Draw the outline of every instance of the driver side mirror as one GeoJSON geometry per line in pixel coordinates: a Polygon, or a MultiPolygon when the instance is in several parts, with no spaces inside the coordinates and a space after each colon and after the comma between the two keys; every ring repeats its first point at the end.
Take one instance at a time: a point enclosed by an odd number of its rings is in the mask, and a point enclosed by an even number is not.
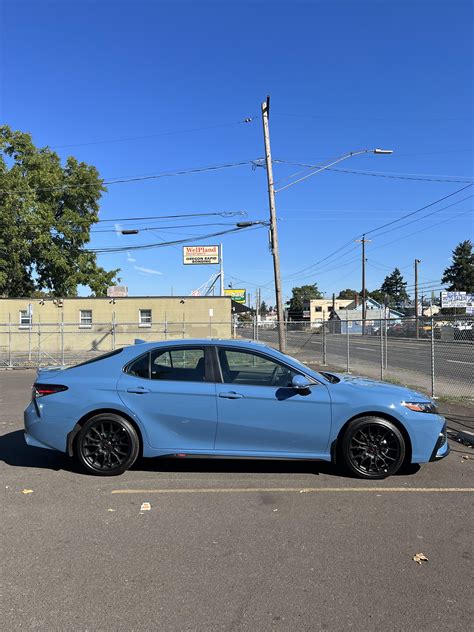
{"type": "Polygon", "coordinates": [[[292,379],[291,386],[297,391],[304,391],[308,390],[311,385],[311,382],[305,377],[301,375],[294,375],[292,379]]]}

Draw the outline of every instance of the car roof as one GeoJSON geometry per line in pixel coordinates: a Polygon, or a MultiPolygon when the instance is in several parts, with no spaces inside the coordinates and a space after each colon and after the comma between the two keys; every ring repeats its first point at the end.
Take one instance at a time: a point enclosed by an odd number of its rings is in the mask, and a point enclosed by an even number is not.
{"type": "Polygon", "coordinates": [[[195,345],[204,346],[236,346],[251,349],[261,347],[267,350],[273,349],[264,343],[257,341],[241,339],[235,340],[237,339],[209,338],[202,339],[196,338],[187,338],[185,339],[172,339],[163,341],[139,342],[126,348],[141,349],[146,350],[151,348],[171,346],[191,346],[195,345]]]}

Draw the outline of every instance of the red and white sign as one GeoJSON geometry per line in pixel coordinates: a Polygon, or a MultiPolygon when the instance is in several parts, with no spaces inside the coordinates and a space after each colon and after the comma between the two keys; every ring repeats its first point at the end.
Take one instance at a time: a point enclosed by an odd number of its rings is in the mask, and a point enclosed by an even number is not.
{"type": "Polygon", "coordinates": [[[208,246],[183,246],[183,265],[200,265],[219,264],[220,257],[219,256],[219,245],[212,245],[208,246]]]}

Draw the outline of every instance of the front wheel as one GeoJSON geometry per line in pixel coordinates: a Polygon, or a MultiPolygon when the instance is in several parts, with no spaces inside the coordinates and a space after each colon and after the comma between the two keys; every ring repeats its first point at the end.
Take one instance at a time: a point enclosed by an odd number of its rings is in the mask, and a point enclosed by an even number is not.
{"type": "Polygon", "coordinates": [[[369,479],[382,479],[396,473],[404,462],[406,450],[405,442],[402,433],[393,423],[385,419],[376,417],[363,417],[352,422],[348,427],[342,439],[342,454],[345,465],[348,470],[360,478],[369,479]]]}
{"type": "Polygon", "coordinates": [[[128,420],[115,413],[101,413],[88,420],[81,429],[77,437],[75,454],[81,466],[87,473],[96,475],[107,476],[119,475],[131,467],[138,457],[140,444],[136,430],[128,420]]]}

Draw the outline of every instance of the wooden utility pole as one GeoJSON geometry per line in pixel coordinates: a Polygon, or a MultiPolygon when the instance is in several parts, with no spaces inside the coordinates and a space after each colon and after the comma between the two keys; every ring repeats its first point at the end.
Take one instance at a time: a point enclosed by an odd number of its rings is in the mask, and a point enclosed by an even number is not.
{"type": "Polygon", "coordinates": [[[365,335],[366,323],[366,294],[365,265],[366,261],[365,252],[365,244],[370,242],[371,240],[365,239],[365,234],[361,238],[355,241],[362,244],[362,334],[365,335]]]}
{"type": "Polygon", "coordinates": [[[415,332],[416,338],[419,338],[419,330],[418,307],[418,264],[421,263],[421,260],[415,259],[414,261],[415,283],[415,332]]]}
{"type": "Polygon", "coordinates": [[[281,352],[286,353],[286,342],[283,305],[280,270],[280,261],[276,215],[275,196],[272,163],[270,140],[269,121],[270,97],[268,95],[266,101],[261,104],[265,151],[266,170],[267,174],[269,204],[270,216],[270,244],[273,258],[277,316],[278,324],[278,328],[279,348],[281,352]]]}

